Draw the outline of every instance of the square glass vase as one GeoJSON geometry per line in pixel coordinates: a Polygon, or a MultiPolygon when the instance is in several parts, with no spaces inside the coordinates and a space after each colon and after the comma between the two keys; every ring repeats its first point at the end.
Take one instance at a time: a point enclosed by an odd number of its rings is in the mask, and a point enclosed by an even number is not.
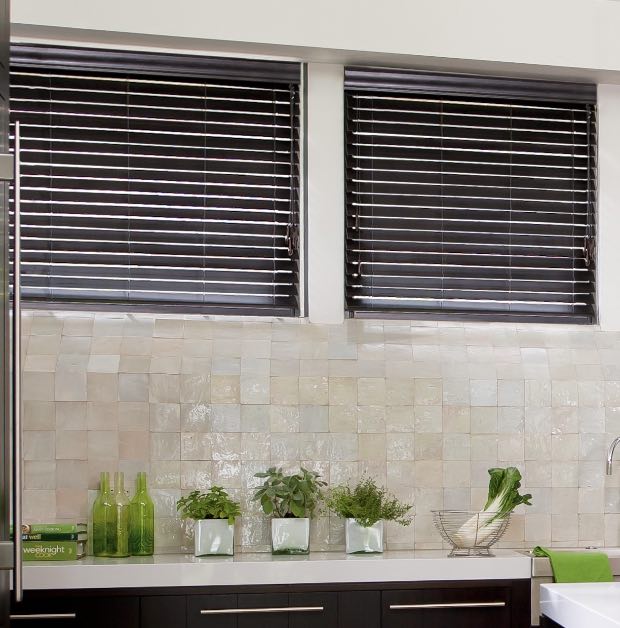
{"type": "Polygon", "coordinates": [[[360,525],[352,518],[347,518],[345,524],[345,545],[347,554],[376,553],[383,553],[383,531],[384,527],[382,519],[370,527],[364,527],[360,525]]]}
{"type": "Polygon", "coordinates": [[[288,555],[309,554],[309,549],[310,523],[310,518],[272,518],[271,523],[272,553],[276,555],[284,554],[288,555]]]}
{"type": "Polygon", "coordinates": [[[234,525],[230,525],[227,519],[205,519],[205,520],[195,520],[194,535],[195,556],[211,556],[215,555],[230,556],[234,555],[234,525]]]}

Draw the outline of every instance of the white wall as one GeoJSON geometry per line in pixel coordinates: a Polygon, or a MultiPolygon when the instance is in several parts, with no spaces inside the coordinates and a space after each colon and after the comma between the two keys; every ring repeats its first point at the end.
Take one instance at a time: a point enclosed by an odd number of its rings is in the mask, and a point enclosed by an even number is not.
{"type": "Polygon", "coordinates": [[[603,329],[620,330],[620,246],[619,242],[620,228],[620,85],[598,85],[598,214],[597,227],[598,266],[597,286],[600,324],[603,329]]]}
{"type": "Polygon", "coordinates": [[[14,33],[21,34],[29,29],[48,27],[99,31],[109,33],[124,33],[250,44],[286,46],[337,51],[361,51],[370,58],[378,53],[458,60],[473,60],[585,69],[589,71],[620,71],[620,39],[617,35],[620,22],[620,3],[610,0],[522,0],[518,3],[504,0],[315,0],[308,2],[297,0],[230,0],[223,2],[203,0],[98,0],[13,0],[11,8],[14,33]]]}
{"type": "Polygon", "coordinates": [[[342,323],[344,311],[344,152],[344,118],[343,65],[310,63],[307,72],[307,129],[307,174],[308,198],[307,207],[308,247],[307,251],[309,320],[314,323],[342,323]]]}
{"type": "Polygon", "coordinates": [[[343,315],[343,232],[344,224],[342,102],[342,63],[360,62],[482,71],[512,75],[541,75],[589,80],[601,83],[599,91],[599,133],[598,300],[601,325],[605,329],[620,329],[620,295],[616,276],[620,267],[620,210],[620,86],[620,2],[613,0],[523,0],[519,3],[497,0],[320,0],[308,2],[297,0],[231,0],[221,3],[205,0],[178,0],[173,5],[166,0],[12,0],[12,37],[99,45],[176,49],[299,58],[309,62],[308,85],[308,300],[310,321],[326,323],[340,323],[343,315]]]}

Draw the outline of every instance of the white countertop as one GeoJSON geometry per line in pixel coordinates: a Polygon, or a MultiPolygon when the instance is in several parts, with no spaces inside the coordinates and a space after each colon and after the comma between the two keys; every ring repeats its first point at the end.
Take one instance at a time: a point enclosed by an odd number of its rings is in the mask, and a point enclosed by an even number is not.
{"type": "Polygon", "coordinates": [[[540,600],[541,613],[565,628],[615,628],[620,626],[620,581],[611,583],[577,583],[547,584],[541,585],[540,600]]]}
{"type": "Polygon", "coordinates": [[[199,558],[189,555],[158,555],[146,558],[110,559],[89,557],[73,562],[32,562],[24,565],[24,589],[64,589],[199,586],[228,585],[234,586],[303,583],[337,583],[511,579],[530,578],[532,560],[527,556],[511,550],[497,550],[495,557],[467,558],[447,558],[447,551],[391,551],[376,555],[350,555],[328,552],[314,553],[307,556],[274,556],[264,553],[258,554],[244,553],[231,557],[211,557],[199,558]]]}

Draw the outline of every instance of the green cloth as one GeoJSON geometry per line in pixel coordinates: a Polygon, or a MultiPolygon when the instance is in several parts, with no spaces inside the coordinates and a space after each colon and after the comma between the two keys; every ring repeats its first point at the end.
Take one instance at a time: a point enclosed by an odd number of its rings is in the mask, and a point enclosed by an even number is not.
{"type": "Polygon", "coordinates": [[[555,582],[560,583],[601,582],[613,582],[613,577],[608,556],[602,552],[580,551],[559,551],[551,550],[537,546],[532,552],[535,557],[549,557],[555,582]]]}

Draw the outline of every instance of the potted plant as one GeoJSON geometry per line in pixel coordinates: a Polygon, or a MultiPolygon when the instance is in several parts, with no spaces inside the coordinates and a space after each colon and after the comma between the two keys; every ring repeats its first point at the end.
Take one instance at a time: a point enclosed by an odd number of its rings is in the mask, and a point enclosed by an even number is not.
{"type": "Polygon", "coordinates": [[[309,522],[322,496],[322,487],[326,486],[318,473],[301,468],[299,473],[291,475],[284,475],[281,468],[271,467],[266,472],[258,473],[254,476],[265,480],[256,491],[252,500],[259,502],[265,514],[273,517],[271,523],[272,549],[273,554],[307,554],[309,550],[309,522]]]}
{"type": "Polygon", "coordinates": [[[411,505],[403,503],[382,487],[378,487],[376,481],[372,478],[364,478],[352,489],[346,485],[337,486],[331,492],[327,501],[328,508],[339,516],[346,519],[345,530],[346,553],[383,553],[383,521],[394,521],[407,527],[412,521],[412,517],[408,515],[411,505]]]}
{"type": "Polygon", "coordinates": [[[234,527],[235,519],[241,514],[239,503],[232,500],[226,491],[221,487],[213,485],[207,493],[196,490],[178,500],[177,509],[183,518],[190,518],[195,520],[194,534],[195,556],[216,555],[234,555],[234,527]]]}

